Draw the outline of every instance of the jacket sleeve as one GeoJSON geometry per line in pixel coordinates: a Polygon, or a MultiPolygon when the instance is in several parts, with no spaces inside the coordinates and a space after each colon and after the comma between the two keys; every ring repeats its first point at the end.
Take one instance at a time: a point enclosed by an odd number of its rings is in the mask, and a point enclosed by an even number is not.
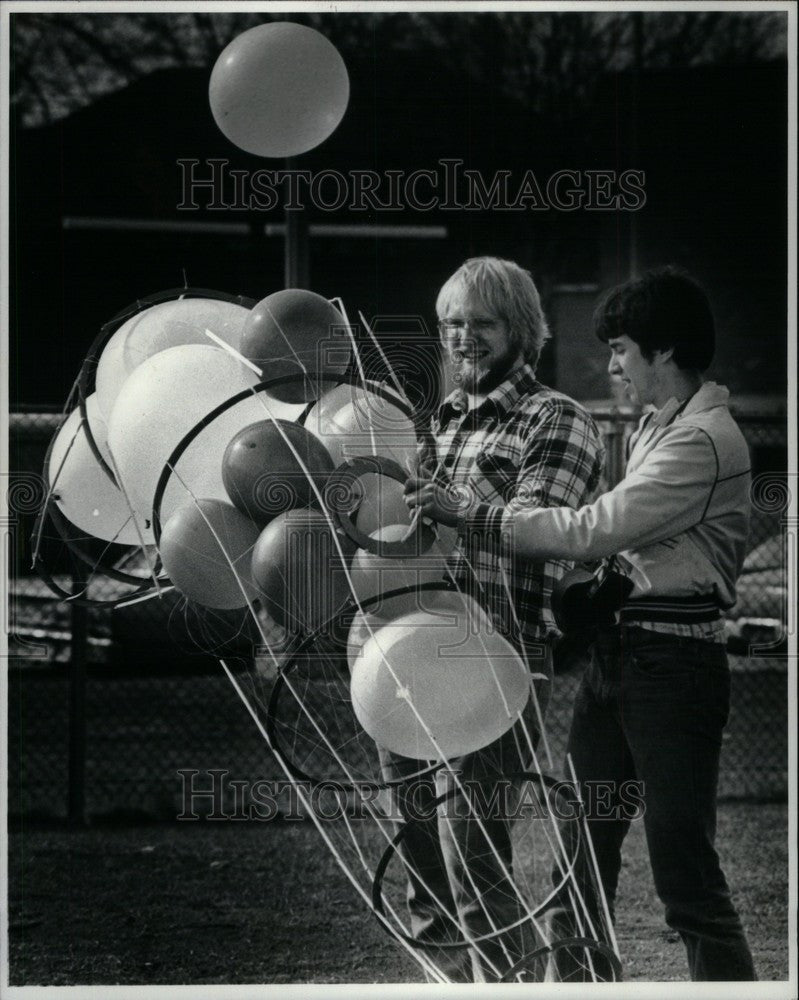
{"type": "Polygon", "coordinates": [[[563,559],[578,561],[600,559],[622,551],[639,548],[678,535],[703,520],[718,476],[718,460],[711,439],[702,431],[689,425],[671,429],[661,443],[613,490],[603,495],[594,503],[576,510],[565,507],[549,509],[513,509],[500,512],[500,517],[478,505],[465,517],[466,528],[480,524],[484,536],[523,557],[563,559]]]}
{"type": "Polygon", "coordinates": [[[527,508],[579,507],[595,493],[602,470],[604,451],[599,433],[590,415],[569,400],[551,401],[545,420],[533,428],[526,443],[514,493],[506,506],[514,512],[527,508]]]}

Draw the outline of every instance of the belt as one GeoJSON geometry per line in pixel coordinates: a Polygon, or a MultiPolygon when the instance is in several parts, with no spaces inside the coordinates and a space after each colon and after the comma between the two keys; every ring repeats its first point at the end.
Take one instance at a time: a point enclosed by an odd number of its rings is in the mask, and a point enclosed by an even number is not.
{"type": "Polygon", "coordinates": [[[666,623],[684,623],[688,624],[710,622],[720,619],[721,613],[718,603],[713,595],[697,595],[688,597],[680,597],[660,596],[630,600],[621,607],[619,614],[619,622],[638,621],[648,621],[666,623]]]}

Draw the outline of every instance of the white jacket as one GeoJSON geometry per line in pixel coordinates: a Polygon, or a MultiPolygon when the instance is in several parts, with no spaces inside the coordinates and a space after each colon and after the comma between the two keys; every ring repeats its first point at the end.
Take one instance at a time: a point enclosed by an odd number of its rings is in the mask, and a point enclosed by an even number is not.
{"type": "MultiPolygon", "coordinates": [[[[750,460],[747,445],[728,408],[729,390],[712,382],[704,383],[680,413],[678,401],[672,400],[657,413],[643,418],[636,433],[624,480],[594,503],[577,510],[566,508],[504,510],[500,530],[515,552],[524,557],[589,561],[619,553],[620,568],[635,582],[631,597],[712,595],[723,609],[735,603],[735,583],[744,561],[750,514],[750,460]]],[[[474,514],[487,528],[485,511],[474,514]]]]}

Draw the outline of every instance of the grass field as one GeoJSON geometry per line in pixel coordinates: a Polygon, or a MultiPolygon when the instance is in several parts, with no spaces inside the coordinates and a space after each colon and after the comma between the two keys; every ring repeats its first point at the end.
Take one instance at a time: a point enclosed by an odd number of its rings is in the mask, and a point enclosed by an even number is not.
{"type": "MultiPolygon", "coordinates": [[[[126,827],[109,825],[73,831],[57,826],[22,827],[9,838],[10,980],[11,985],[420,982],[421,970],[382,930],[333,860],[310,822],[250,822],[154,824],[126,827]]],[[[761,979],[768,981],[788,978],[787,811],[786,805],[726,803],[719,810],[718,849],[749,935],[761,979]]],[[[626,844],[618,904],[618,935],[627,981],[687,979],[683,946],[665,924],[651,882],[641,824],[635,822],[626,844]]]]}

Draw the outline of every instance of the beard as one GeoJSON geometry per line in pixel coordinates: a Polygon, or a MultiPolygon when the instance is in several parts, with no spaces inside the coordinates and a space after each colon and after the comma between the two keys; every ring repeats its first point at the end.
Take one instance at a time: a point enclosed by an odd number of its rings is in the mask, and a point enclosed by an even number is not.
{"type": "Polygon", "coordinates": [[[454,380],[459,387],[468,393],[486,394],[497,388],[517,365],[519,353],[517,345],[509,345],[502,353],[492,358],[486,359],[487,363],[475,363],[466,352],[452,352],[451,359],[454,371],[454,380]]]}

